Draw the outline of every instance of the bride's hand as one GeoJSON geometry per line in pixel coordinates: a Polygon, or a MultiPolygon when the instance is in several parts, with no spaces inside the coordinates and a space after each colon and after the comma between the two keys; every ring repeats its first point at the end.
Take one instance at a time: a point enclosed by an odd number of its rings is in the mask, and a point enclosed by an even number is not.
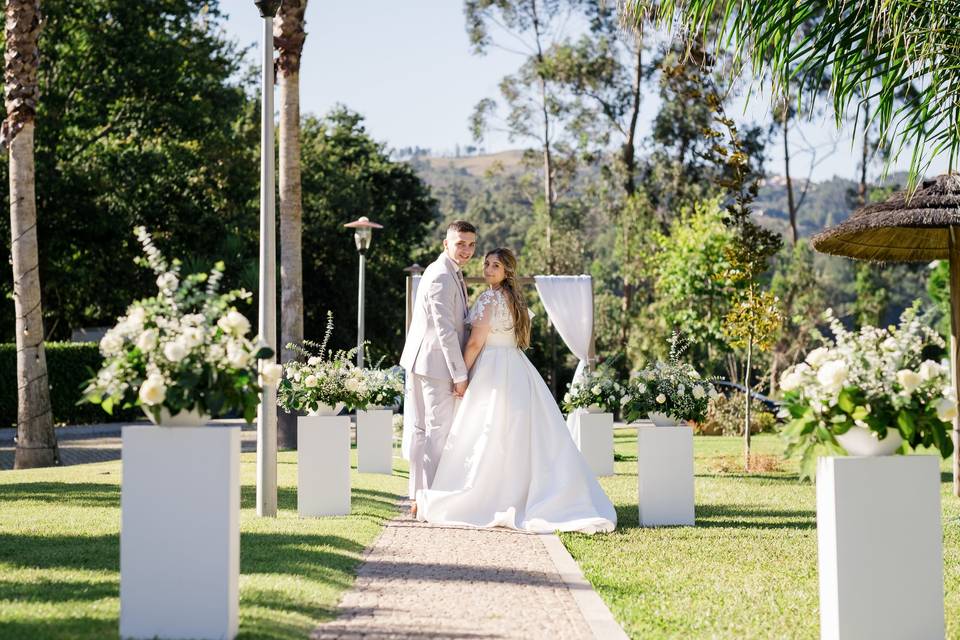
{"type": "Polygon", "coordinates": [[[468,381],[463,381],[454,384],[454,396],[461,398],[464,396],[466,390],[468,385],[468,381]]]}

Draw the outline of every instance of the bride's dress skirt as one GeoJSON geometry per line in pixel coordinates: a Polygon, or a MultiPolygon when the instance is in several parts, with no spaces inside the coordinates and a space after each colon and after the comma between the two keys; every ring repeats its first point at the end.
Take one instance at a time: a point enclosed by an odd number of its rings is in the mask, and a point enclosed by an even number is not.
{"type": "Polygon", "coordinates": [[[534,532],[579,531],[590,533],[614,530],[616,522],[616,512],[572,440],[561,412],[539,373],[522,352],[514,346],[490,346],[489,341],[477,361],[466,393],[460,404],[431,489],[417,493],[418,518],[429,522],[482,527],[500,526],[534,532]]]}

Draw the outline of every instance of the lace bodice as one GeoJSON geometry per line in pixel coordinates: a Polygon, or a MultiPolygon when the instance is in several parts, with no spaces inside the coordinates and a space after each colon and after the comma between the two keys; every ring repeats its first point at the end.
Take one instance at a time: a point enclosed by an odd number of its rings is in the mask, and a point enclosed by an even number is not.
{"type": "MultiPolygon", "coordinates": [[[[487,345],[504,345],[515,346],[516,342],[512,315],[506,297],[501,290],[489,289],[481,294],[470,310],[467,321],[472,327],[489,326],[490,330],[487,339],[487,345]]],[[[528,311],[532,319],[533,314],[528,311]]]]}

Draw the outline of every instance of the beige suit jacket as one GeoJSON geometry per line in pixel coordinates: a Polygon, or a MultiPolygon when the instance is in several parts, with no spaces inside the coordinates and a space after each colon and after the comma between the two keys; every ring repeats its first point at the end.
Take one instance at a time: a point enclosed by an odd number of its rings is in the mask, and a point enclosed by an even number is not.
{"type": "Polygon", "coordinates": [[[465,381],[468,377],[463,355],[467,335],[466,328],[467,305],[466,294],[457,275],[458,265],[444,253],[426,268],[419,284],[413,307],[413,314],[400,362],[401,366],[415,374],[440,379],[450,379],[454,383],[465,381]]]}

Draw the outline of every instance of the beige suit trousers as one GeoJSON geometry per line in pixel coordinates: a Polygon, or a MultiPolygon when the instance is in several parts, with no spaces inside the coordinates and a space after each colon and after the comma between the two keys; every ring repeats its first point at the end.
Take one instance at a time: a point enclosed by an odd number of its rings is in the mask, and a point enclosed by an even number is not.
{"type": "Polygon", "coordinates": [[[418,490],[430,488],[437,470],[440,458],[453,422],[458,399],[453,394],[453,385],[450,379],[440,379],[412,374],[413,378],[412,394],[415,405],[415,423],[410,449],[409,495],[414,499],[418,490]]]}

